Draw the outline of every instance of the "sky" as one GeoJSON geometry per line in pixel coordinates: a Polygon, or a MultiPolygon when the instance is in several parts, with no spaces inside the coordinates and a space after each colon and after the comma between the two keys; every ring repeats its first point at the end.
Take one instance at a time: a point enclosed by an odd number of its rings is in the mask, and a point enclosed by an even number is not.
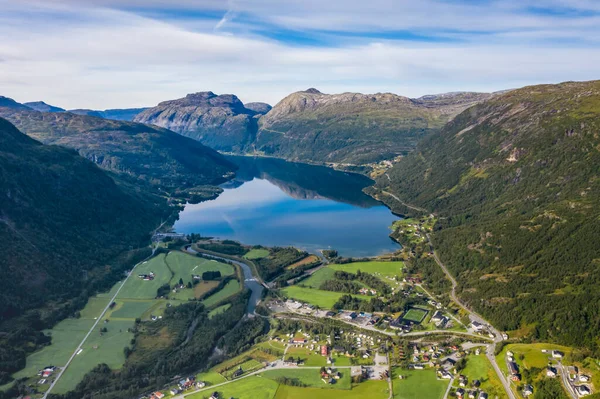
{"type": "Polygon", "coordinates": [[[99,109],[149,106],[193,92],[212,91],[218,94],[236,94],[243,102],[260,101],[274,104],[292,92],[314,87],[326,93],[355,92],[390,92],[411,97],[453,91],[494,91],[534,84],[600,79],[600,0],[234,0],[0,0],[0,94],[21,102],[42,100],[61,107],[99,109]]]}

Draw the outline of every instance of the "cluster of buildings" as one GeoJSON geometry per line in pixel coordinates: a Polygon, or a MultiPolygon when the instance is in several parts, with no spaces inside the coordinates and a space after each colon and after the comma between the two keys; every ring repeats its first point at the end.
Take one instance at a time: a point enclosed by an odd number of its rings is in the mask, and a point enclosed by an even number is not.
{"type": "Polygon", "coordinates": [[[474,399],[488,399],[488,395],[486,392],[476,389],[465,390],[464,388],[458,388],[455,393],[457,398],[461,399],[465,398],[474,399]]]}
{"type": "Polygon", "coordinates": [[[38,382],[38,384],[44,384],[48,381],[46,380],[53,375],[57,368],[54,366],[47,366],[38,371],[38,376],[42,377],[38,382]]]}
{"type": "Polygon", "coordinates": [[[194,376],[190,376],[179,381],[176,387],[171,388],[170,393],[172,395],[176,395],[186,390],[194,387],[199,388],[203,388],[206,384],[201,381],[196,381],[196,378],[194,376]]]}
{"type": "Polygon", "coordinates": [[[149,281],[154,280],[155,276],[154,272],[150,272],[149,274],[139,274],[138,277],[143,280],[145,281],[149,281]]]}
{"type": "Polygon", "coordinates": [[[366,295],[376,295],[377,293],[378,292],[374,289],[364,287],[359,290],[359,294],[366,295]]]}
{"type": "Polygon", "coordinates": [[[321,368],[320,372],[321,378],[322,381],[327,384],[334,384],[341,378],[341,374],[337,371],[329,367],[327,368],[321,368]]]}

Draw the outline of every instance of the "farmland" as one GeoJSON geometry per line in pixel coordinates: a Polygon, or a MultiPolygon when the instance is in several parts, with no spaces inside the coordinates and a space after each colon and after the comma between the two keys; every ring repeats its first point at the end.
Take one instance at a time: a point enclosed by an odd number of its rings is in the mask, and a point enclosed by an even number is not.
{"type": "Polygon", "coordinates": [[[307,398],[316,399],[361,399],[365,398],[374,399],[387,399],[389,394],[388,389],[388,385],[386,381],[368,381],[354,385],[351,390],[345,390],[333,389],[329,390],[316,388],[305,388],[280,385],[274,399],[303,399],[307,398]]]}
{"type": "Polygon", "coordinates": [[[342,376],[335,384],[327,384],[322,381],[318,370],[314,369],[280,369],[276,370],[269,370],[262,373],[262,376],[276,381],[281,377],[286,377],[292,379],[297,379],[299,382],[307,387],[313,387],[327,389],[345,389],[349,390],[351,388],[350,371],[349,369],[345,369],[339,370],[342,376]]]}
{"type": "Polygon", "coordinates": [[[448,382],[443,380],[437,380],[435,370],[431,369],[425,370],[408,370],[397,368],[392,368],[393,399],[420,399],[424,398],[431,399],[442,399],[448,386],[448,382]],[[399,374],[407,377],[402,380],[398,378],[399,374]]]}
{"type": "Polygon", "coordinates": [[[318,259],[320,258],[315,255],[309,255],[303,259],[288,266],[287,269],[292,269],[296,268],[313,263],[315,263],[320,260],[318,259]]]}
{"type": "Polygon", "coordinates": [[[200,399],[209,398],[215,390],[219,393],[219,397],[224,398],[249,399],[272,399],[275,395],[279,384],[267,378],[263,378],[260,374],[256,376],[252,376],[212,389],[205,390],[189,396],[190,399],[200,399]]]}
{"type": "MultiPolygon", "coordinates": [[[[192,274],[201,274],[206,271],[220,271],[224,277],[235,273],[234,266],[200,258],[173,250],[167,254],[160,254],[149,260],[137,265],[115,300],[115,304],[107,312],[83,345],[81,353],[76,356],[53,389],[53,393],[65,393],[74,388],[84,375],[98,364],[104,363],[114,370],[120,369],[125,360],[123,349],[130,344],[133,334],[130,329],[134,326],[135,319],[149,320],[151,315],[160,316],[168,304],[177,305],[185,298],[195,296],[195,290],[185,289],[178,293],[192,294],[168,299],[156,299],[157,289],[165,284],[174,285],[180,280],[191,281],[192,274]],[[154,273],[153,280],[142,280],[138,275],[154,273]]],[[[63,366],[105,308],[116,291],[122,283],[117,283],[110,292],[91,297],[78,318],[67,318],[45,333],[52,336],[52,343],[27,357],[27,366],[16,374],[15,378],[34,377],[42,367],[50,365],[63,366]]],[[[238,280],[232,280],[222,289],[205,300],[206,307],[214,305],[238,291],[240,286],[238,280]]],[[[226,310],[226,305],[216,309],[213,315],[226,310]]],[[[219,283],[211,281],[206,288],[214,287],[219,283]]]]}
{"type": "Polygon", "coordinates": [[[404,267],[404,263],[398,261],[394,262],[378,261],[370,261],[366,262],[357,262],[345,264],[334,264],[327,266],[335,270],[342,270],[347,272],[356,273],[359,269],[363,272],[371,273],[373,274],[391,278],[398,276],[402,276],[402,271],[404,267]]]}
{"type": "MultiPolygon", "coordinates": [[[[291,286],[283,289],[282,292],[285,296],[326,309],[331,309],[333,306],[344,293],[334,292],[296,286],[291,286]]],[[[359,295],[353,295],[356,297],[363,299],[368,300],[369,296],[359,295]]]]}
{"type": "Polygon", "coordinates": [[[233,295],[240,290],[240,283],[236,280],[230,280],[223,288],[216,293],[210,296],[201,302],[207,307],[210,307],[217,304],[227,298],[233,295]]]}

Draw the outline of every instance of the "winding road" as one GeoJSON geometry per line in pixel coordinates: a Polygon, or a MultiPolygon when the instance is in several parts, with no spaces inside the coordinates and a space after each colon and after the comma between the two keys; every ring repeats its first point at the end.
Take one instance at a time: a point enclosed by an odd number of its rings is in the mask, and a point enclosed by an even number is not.
{"type": "Polygon", "coordinates": [[[431,251],[436,262],[451,282],[452,286],[450,294],[452,300],[468,314],[471,321],[475,321],[488,326],[488,328],[494,336],[494,340],[493,344],[488,345],[486,351],[486,355],[489,361],[492,365],[499,379],[503,385],[507,395],[511,399],[517,399],[511,387],[511,385],[500,369],[496,361],[495,354],[495,348],[498,343],[503,341],[502,333],[495,328],[480,315],[468,308],[462,303],[456,294],[457,283],[455,279],[439,258],[432,245],[430,235],[426,234],[431,251]]]}

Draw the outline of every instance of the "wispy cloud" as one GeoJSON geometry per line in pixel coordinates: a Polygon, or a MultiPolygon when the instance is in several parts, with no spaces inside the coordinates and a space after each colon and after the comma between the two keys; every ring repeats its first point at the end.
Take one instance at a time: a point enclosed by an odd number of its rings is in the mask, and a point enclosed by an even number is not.
{"type": "Polygon", "coordinates": [[[277,0],[194,1],[138,0],[59,0],[39,2],[0,0],[0,81],[0,93],[22,101],[42,99],[68,108],[81,107],[99,108],[148,105],[201,90],[238,94],[243,100],[276,102],[289,92],[315,86],[327,92],[354,91],[372,92],[389,91],[411,96],[443,91],[470,90],[489,91],[535,83],[598,78],[597,66],[600,62],[600,6],[596,1],[574,0],[569,2],[521,0],[466,2],[455,0],[390,1],[380,0],[281,1],[277,0]]]}

